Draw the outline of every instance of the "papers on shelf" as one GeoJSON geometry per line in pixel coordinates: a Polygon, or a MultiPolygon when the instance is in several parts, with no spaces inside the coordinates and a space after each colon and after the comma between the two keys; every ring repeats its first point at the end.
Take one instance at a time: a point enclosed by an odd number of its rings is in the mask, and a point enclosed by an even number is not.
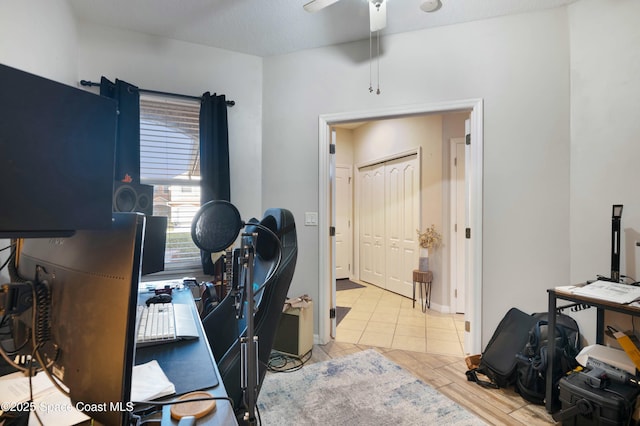
{"type": "MultiPolygon", "coordinates": [[[[7,407],[11,406],[24,408],[31,407],[35,408],[43,424],[50,425],[70,425],[80,423],[89,419],[87,415],[77,410],[66,395],[60,392],[42,371],[31,378],[34,401],[29,405],[25,405],[30,398],[30,389],[29,378],[19,372],[0,377],[0,401],[4,402],[7,407]]],[[[40,424],[32,413],[29,418],[29,425],[40,424]]]]}
{"type": "Polygon", "coordinates": [[[147,363],[139,365],[133,367],[132,376],[131,400],[135,402],[141,402],[155,399],[175,393],[175,386],[167,377],[155,359],[147,363]]]}
{"type": "MultiPolygon", "coordinates": [[[[55,425],[71,425],[81,423],[91,418],[77,409],[67,396],[58,390],[45,373],[40,372],[30,379],[33,393],[33,403],[27,404],[30,399],[30,387],[29,378],[19,372],[0,377],[0,399],[3,403],[3,407],[34,407],[43,423],[48,426],[55,425]]],[[[131,401],[146,401],[175,393],[175,386],[168,379],[157,362],[154,360],[147,363],[133,367],[131,397],[131,401]]],[[[28,424],[40,424],[32,413],[28,424]]]]}
{"type": "Polygon", "coordinates": [[[623,304],[628,304],[640,298],[640,287],[627,284],[625,284],[599,280],[581,287],[576,287],[570,291],[574,294],[599,299],[606,301],[623,304]]]}

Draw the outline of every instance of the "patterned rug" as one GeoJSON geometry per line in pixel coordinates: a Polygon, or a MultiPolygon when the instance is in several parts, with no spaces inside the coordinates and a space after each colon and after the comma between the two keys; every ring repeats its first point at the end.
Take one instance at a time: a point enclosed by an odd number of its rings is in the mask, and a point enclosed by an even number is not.
{"type": "Polygon", "coordinates": [[[486,425],[483,421],[374,350],[368,350],[351,355],[305,366],[300,370],[290,373],[270,373],[266,377],[259,395],[258,404],[263,424],[271,426],[284,425],[419,425],[486,425]]]}

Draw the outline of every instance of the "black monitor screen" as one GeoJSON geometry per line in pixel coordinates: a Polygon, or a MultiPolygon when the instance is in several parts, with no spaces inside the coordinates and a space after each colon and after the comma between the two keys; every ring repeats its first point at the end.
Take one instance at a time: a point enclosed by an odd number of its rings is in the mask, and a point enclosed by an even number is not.
{"type": "Polygon", "coordinates": [[[87,414],[103,424],[123,424],[127,416],[126,410],[118,411],[118,402],[130,403],[131,375],[134,358],[134,330],[144,224],[144,216],[136,213],[114,213],[112,227],[106,230],[78,231],[70,238],[25,239],[20,252],[18,271],[19,276],[30,281],[46,282],[50,295],[49,311],[50,321],[50,335],[46,342],[40,342],[44,362],[51,363],[48,370],[67,386],[72,404],[82,403],[79,407],[107,407],[87,414]]]}
{"type": "Polygon", "coordinates": [[[116,123],[116,101],[0,64],[0,238],[56,236],[68,236],[78,229],[91,229],[108,228],[111,220],[113,190],[116,123]]]}

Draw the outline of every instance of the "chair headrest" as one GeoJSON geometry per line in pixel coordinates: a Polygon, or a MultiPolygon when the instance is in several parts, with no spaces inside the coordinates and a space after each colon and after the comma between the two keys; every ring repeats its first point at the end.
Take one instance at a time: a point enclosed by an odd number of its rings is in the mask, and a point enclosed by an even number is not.
{"type": "Polygon", "coordinates": [[[252,224],[258,223],[275,233],[280,240],[283,251],[297,245],[297,240],[295,222],[292,213],[288,210],[280,208],[271,208],[265,211],[263,219],[259,222],[254,218],[248,221],[246,231],[249,232],[254,232],[258,234],[256,245],[256,253],[264,260],[272,260],[278,255],[278,243],[274,241],[273,236],[263,229],[252,224]]]}
{"type": "Polygon", "coordinates": [[[276,220],[273,216],[269,215],[263,218],[259,223],[256,219],[252,219],[247,227],[247,232],[254,232],[258,234],[256,244],[256,252],[263,260],[272,260],[278,254],[278,243],[270,233],[260,227],[252,226],[251,223],[258,223],[273,232],[278,237],[278,229],[276,220]]]}
{"type": "Polygon", "coordinates": [[[264,212],[264,217],[272,216],[276,219],[278,232],[277,233],[281,241],[283,249],[297,245],[297,237],[294,217],[291,211],[281,208],[270,208],[264,212]]]}

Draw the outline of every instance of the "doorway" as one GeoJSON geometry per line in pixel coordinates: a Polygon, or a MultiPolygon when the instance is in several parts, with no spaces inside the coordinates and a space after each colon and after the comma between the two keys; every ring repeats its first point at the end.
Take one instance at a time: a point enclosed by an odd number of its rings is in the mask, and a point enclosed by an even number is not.
{"type": "Polygon", "coordinates": [[[319,228],[321,237],[319,241],[319,279],[320,287],[318,304],[319,310],[319,341],[326,344],[331,338],[331,330],[335,325],[335,318],[331,318],[332,303],[335,299],[335,277],[333,270],[332,254],[335,240],[329,231],[333,212],[329,198],[332,173],[330,169],[331,159],[331,125],[349,122],[401,117],[424,114],[470,111],[469,136],[471,143],[467,160],[469,164],[468,183],[469,190],[467,200],[469,217],[467,226],[473,233],[473,237],[465,241],[467,257],[467,280],[468,290],[465,296],[467,311],[465,315],[465,351],[473,353],[481,352],[481,306],[479,302],[482,288],[482,156],[483,138],[482,125],[483,105],[481,99],[393,108],[377,111],[351,112],[319,116],[319,228]],[[327,230],[326,235],[322,230],[327,230]]]}

